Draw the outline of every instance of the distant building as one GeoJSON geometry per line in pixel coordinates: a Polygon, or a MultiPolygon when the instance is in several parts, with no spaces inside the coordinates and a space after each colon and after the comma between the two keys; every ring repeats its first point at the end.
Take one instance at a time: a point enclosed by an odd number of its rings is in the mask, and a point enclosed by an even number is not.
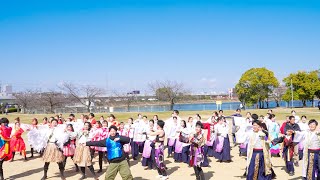
{"type": "Polygon", "coordinates": [[[2,104],[6,103],[10,104],[14,104],[15,103],[15,99],[13,95],[13,90],[11,85],[5,85],[1,86],[0,84],[0,105],[2,102],[2,104]]]}

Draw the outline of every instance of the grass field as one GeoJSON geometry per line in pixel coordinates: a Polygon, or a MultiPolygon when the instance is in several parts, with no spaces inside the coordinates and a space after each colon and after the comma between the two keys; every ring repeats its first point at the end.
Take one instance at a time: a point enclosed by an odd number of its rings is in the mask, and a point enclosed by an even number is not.
{"type": "MultiPolygon", "coordinates": [[[[31,123],[31,118],[37,118],[40,124],[44,117],[50,117],[55,115],[53,114],[27,114],[11,113],[7,115],[1,114],[0,113],[0,117],[8,117],[9,121],[13,121],[16,117],[20,117],[22,123],[31,123]]],[[[295,111],[298,116],[306,115],[308,119],[313,119],[320,120],[320,111],[316,108],[296,108],[295,111]]],[[[186,119],[190,116],[194,117],[196,113],[199,113],[204,120],[208,119],[212,114],[215,110],[210,111],[181,111],[180,116],[182,119],[186,119]]],[[[288,108],[279,108],[273,109],[274,115],[275,113],[277,121],[281,121],[285,120],[285,117],[291,114],[292,109],[288,108]]],[[[171,115],[171,110],[166,112],[142,112],[141,114],[148,116],[149,119],[152,119],[153,115],[158,115],[160,119],[167,120],[171,115]]],[[[118,121],[122,121],[126,122],[128,118],[132,117],[136,120],[138,112],[127,112],[125,113],[113,113],[116,117],[118,121]]],[[[261,109],[249,110],[243,111],[240,113],[244,116],[248,112],[255,113],[259,115],[266,115],[268,109],[259,110],[261,109]]],[[[101,113],[95,114],[97,120],[102,116],[106,117],[111,114],[101,113]]],[[[232,114],[235,112],[232,110],[227,110],[223,112],[227,116],[232,114]]],[[[69,114],[63,114],[64,119],[69,116],[69,114]]],[[[76,118],[80,118],[80,114],[75,114],[76,118]]]]}

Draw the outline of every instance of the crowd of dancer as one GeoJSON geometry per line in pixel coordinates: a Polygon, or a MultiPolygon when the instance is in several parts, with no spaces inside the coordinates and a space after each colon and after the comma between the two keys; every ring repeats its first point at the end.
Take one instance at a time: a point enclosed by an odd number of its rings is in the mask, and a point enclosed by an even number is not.
{"type": "Polygon", "coordinates": [[[202,167],[211,166],[207,157],[215,157],[219,163],[231,163],[231,146],[229,138],[229,132],[233,132],[231,137],[234,146],[239,145],[239,156],[247,156],[246,171],[244,175],[249,180],[266,180],[275,178],[271,157],[277,158],[282,156],[286,165],[286,170],[289,175],[294,175],[295,167],[299,166],[299,160],[302,160],[303,178],[313,180],[318,178],[319,170],[320,134],[317,130],[318,122],[314,119],[307,121],[307,116],[298,117],[293,110],[292,115],[287,117],[286,121],[281,125],[277,123],[275,114],[270,109],[265,117],[249,113],[242,117],[240,108],[234,114],[226,117],[222,110],[213,113],[209,119],[203,120],[199,114],[184,120],[179,116],[179,111],[174,110],[171,117],[165,121],[159,119],[155,114],[151,120],[139,113],[136,120],[129,118],[126,122],[117,120],[112,114],[105,119],[102,115],[97,121],[94,114],[82,115],[80,119],[76,119],[75,115],[71,114],[65,119],[60,115],[48,119],[44,118],[42,123],[38,123],[37,119],[33,119],[31,125],[21,124],[20,119],[16,118],[14,124],[10,124],[8,118],[1,118],[0,123],[0,180],[4,179],[2,166],[4,161],[13,161],[16,154],[21,154],[26,162],[30,158],[34,158],[34,152],[38,152],[44,161],[43,176],[42,180],[47,179],[47,174],[50,163],[58,163],[61,179],[65,179],[64,171],[68,158],[73,161],[75,172],[82,173],[81,180],[87,177],[85,169],[87,167],[95,179],[99,179],[97,175],[103,172],[103,163],[108,163],[105,179],[113,180],[119,172],[122,179],[127,180],[133,179],[130,169],[130,162],[141,160],[141,164],[145,169],[156,170],[160,179],[168,179],[167,168],[164,159],[171,158],[177,163],[185,163],[193,169],[197,180],[204,180],[205,176],[202,167]],[[31,150],[31,157],[26,156],[26,146],[22,136],[25,130],[28,134],[28,140],[31,150]],[[98,155],[99,171],[95,171],[92,161],[95,155],[98,155]],[[167,150],[167,157],[163,157],[165,149],[167,150]]]}

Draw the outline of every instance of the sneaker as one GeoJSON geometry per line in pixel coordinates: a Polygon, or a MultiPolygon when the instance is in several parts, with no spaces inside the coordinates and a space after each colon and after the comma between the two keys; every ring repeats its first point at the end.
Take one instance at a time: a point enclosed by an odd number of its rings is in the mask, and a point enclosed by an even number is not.
{"type": "Polygon", "coordinates": [[[292,172],[291,170],[289,173],[290,176],[293,176],[294,174],[293,170],[292,172]]]}
{"type": "Polygon", "coordinates": [[[161,175],[156,176],[157,179],[162,179],[163,176],[161,175]]]}
{"type": "Polygon", "coordinates": [[[160,179],[162,180],[166,180],[169,179],[169,176],[164,176],[160,179]]]}

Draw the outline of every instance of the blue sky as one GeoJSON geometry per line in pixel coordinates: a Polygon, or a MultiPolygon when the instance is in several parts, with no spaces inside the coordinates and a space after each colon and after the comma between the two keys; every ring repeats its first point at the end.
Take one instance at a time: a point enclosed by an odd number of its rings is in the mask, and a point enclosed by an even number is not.
{"type": "Polygon", "coordinates": [[[290,73],[300,70],[308,71],[320,68],[320,2],[307,0],[201,0],[117,0],[89,1],[85,0],[51,1],[13,1],[0,1],[0,52],[1,72],[6,76],[0,80],[1,84],[12,84],[15,90],[43,87],[42,89],[54,88],[58,84],[65,81],[95,85],[110,89],[127,90],[137,89],[146,90],[148,83],[157,80],[171,79],[184,83],[187,88],[193,91],[225,91],[236,84],[242,73],[253,67],[266,67],[274,71],[277,77],[281,80],[290,73]]]}

